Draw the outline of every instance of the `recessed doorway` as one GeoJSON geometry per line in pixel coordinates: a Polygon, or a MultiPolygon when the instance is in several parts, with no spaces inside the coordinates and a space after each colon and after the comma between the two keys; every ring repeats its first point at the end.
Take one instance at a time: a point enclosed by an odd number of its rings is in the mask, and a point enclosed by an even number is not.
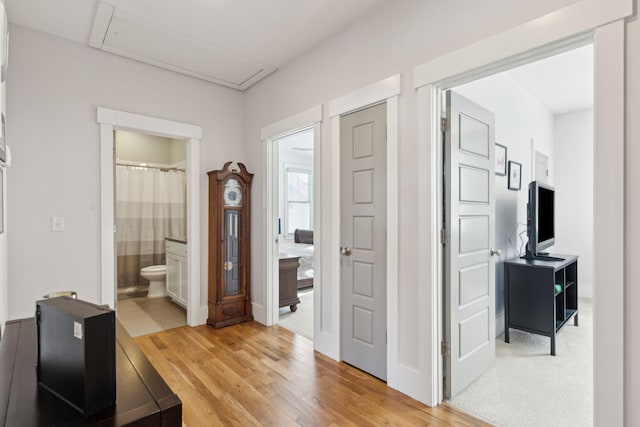
{"type": "Polygon", "coordinates": [[[193,326],[206,323],[206,305],[202,306],[200,296],[203,290],[200,281],[200,257],[199,208],[200,204],[199,177],[199,145],[202,134],[202,128],[198,126],[130,113],[98,107],[97,112],[97,121],[100,126],[100,153],[101,175],[100,183],[101,203],[101,213],[100,217],[101,227],[101,302],[117,309],[116,249],[115,232],[116,221],[115,216],[115,150],[114,131],[122,130],[186,141],[186,164],[185,168],[186,182],[186,236],[187,260],[182,267],[186,273],[186,295],[186,312],[187,324],[193,326]]]}
{"type": "Polygon", "coordinates": [[[278,172],[278,183],[276,192],[278,203],[278,249],[277,253],[278,265],[279,308],[278,323],[282,326],[313,341],[313,308],[315,267],[315,250],[314,241],[319,237],[314,235],[314,214],[316,201],[314,195],[314,128],[307,128],[272,141],[277,151],[277,156],[274,155],[274,167],[278,172]]]}
{"type": "Polygon", "coordinates": [[[144,335],[186,325],[187,285],[187,229],[186,142],[181,139],[175,139],[116,129],[114,133],[115,149],[115,203],[117,308],[119,320],[132,336],[144,335]]]}
{"type": "MultiPolygon", "coordinates": [[[[488,249],[501,249],[495,264],[495,283],[490,284],[495,297],[495,342],[495,362],[472,382],[452,397],[449,403],[497,425],[519,424],[535,418],[541,424],[566,425],[593,425],[593,329],[592,316],[594,275],[593,268],[593,140],[593,50],[591,44],[511,70],[458,86],[451,89],[495,114],[495,140],[490,142],[506,147],[506,163],[517,163],[521,185],[512,185],[508,166],[506,177],[497,173],[491,177],[495,185],[495,244],[488,249]],[[527,216],[528,184],[533,181],[547,183],[555,187],[555,244],[551,249],[552,254],[578,254],[578,293],[579,327],[573,321],[563,326],[556,339],[557,356],[550,355],[549,338],[538,334],[511,328],[510,343],[505,343],[505,288],[504,261],[517,258],[524,254],[527,241],[527,216]],[[486,395],[492,395],[499,404],[486,406],[486,395]],[[561,403],[553,398],[563,394],[561,403]],[[551,91],[546,97],[541,87],[551,91]],[[542,413],[535,408],[546,407],[542,413]]],[[[556,311],[564,308],[561,289],[556,298],[556,311]]],[[[458,354],[452,350],[451,359],[458,354]]]]}

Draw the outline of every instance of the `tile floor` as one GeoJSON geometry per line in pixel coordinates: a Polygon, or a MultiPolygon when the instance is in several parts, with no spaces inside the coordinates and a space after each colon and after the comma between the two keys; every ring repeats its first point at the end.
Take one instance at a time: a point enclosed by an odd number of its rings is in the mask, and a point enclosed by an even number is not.
{"type": "Polygon", "coordinates": [[[117,317],[131,336],[140,336],[186,325],[186,310],[180,306],[171,301],[169,297],[150,298],[144,297],[137,297],[118,300],[117,311],[117,317]]]}

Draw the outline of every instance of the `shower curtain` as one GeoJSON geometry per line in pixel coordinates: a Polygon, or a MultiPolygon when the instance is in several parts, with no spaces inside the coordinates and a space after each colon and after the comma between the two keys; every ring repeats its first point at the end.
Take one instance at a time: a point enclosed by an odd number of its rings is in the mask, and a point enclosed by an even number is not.
{"type": "Polygon", "coordinates": [[[142,284],[146,282],[140,275],[140,269],[147,266],[165,263],[165,236],[186,240],[186,183],[184,171],[157,169],[116,165],[116,228],[117,278],[118,288],[142,284]]]}

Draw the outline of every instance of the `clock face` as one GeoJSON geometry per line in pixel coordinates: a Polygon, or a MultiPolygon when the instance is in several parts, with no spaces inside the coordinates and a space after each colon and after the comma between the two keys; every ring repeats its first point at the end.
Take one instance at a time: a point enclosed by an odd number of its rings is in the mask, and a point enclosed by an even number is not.
{"type": "Polygon", "coordinates": [[[227,206],[240,206],[242,201],[242,189],[239,183],[236,179],[231,179],[224,185],[224,191],[223,195],[224,199],[224,204],[227,206]]]}

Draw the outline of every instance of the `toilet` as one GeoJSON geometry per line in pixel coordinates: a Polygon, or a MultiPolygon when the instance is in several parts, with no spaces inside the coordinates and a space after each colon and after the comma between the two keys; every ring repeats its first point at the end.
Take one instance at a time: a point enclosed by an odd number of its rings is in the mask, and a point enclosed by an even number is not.
{"type": "Polygon", "coordinates": [[[166,265],[154,265],[142,268],[140,272],[141,276],[149,281],[149,287],[147,297],[150,298],[165,296],[166,294],[166,287],[165,283],[166,273],[166,265]]]}

